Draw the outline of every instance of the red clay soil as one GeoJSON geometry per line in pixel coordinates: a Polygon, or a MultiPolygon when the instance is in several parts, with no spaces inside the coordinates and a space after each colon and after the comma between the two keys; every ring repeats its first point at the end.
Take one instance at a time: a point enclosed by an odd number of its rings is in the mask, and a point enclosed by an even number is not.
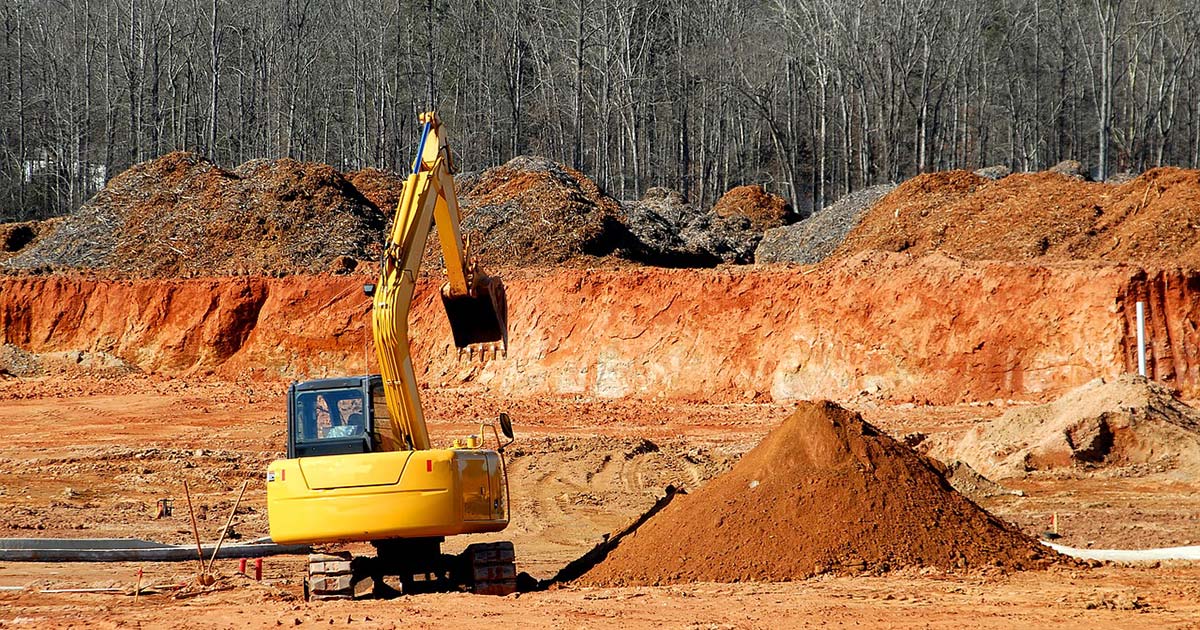
{"type": "MultiPolygon", "coordinates": [[[[903,255],[878,253],[805,271],[743,267],[713,270],[619,269],[498,270],[509,290],[510,342],[507,358],[488,362],[457,360],[438,293],[439,277],[420,280],[412,311],[412,346],[418,379],[433,386],[495,387],[519,395],[733,402],[865,397],[876,400],[938,404],[995,399],[1046,400],[1100,376],[1111,377],[1136,368],[1135,301],[1145,301],[1150,340],[1149,368],[1151,376],[1194,397],[1200,390],[1200,335],[1189,322],[1200,321],[1197,273],[1178,270],[1147,275],[1138,269],[1114,264],[1057,263],[1053,265],[966,262],[933,255],[914,261],[903,255]]],[[[215,372],[235,377],[299,378],[363,372],[364,344],[369,343],[369,301],[361,293],[362,277],[301,276],[132,281],[56,275],[44,277],[0,277],[0,341],[37,353],[81,350],[113,354],[146,371],[175,375],[215,372]]]]}
{"type": "Polygon", "coordinates": [[[726,192],[713,207],[713,211],[721,217],[743,216],[749,219],[753,229],[760,232],[794,222],[797,218],[790,204],[782,197],[766,192],[762,186],[754,185],[746,185],[736,187],[726,192]]]}
{"type": "Polygon", "coordinates": [[[582,584],[602,586],[651,585],[698,582],[783,581],[802,579],[829,572],[882,572],[910,567],[934,567],[946,570],[998,567],[1009,571],[1046,567],[1056,554],[990,514],[953,489],[929,461],[864,421],[860,415],[828,402],[804,402],[729,472],[713,479],[692,494],[679,497],[618,544],[604,560],[581,578],[582,584]]]}
{"type": "Polygon", "coordinates": [[[982,260],[1052,260],[1097,259],[1168,266],[1197,267],[1200,263],[1200,171],[1166,167],[1151,170],[1124,184],[1092,183],[1052,172],[1014,174],[994,182],[965,171],[929,173],[907,180],[873,207],[833,256],[842,257],[866,250],[902,251],[918,255],[937,250],[960,257],[982,260]]]}

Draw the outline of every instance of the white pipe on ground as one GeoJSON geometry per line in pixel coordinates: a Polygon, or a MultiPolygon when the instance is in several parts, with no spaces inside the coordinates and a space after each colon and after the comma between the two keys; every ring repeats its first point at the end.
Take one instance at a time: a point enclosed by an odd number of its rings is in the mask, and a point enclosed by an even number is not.
{"type": "Polygon", "coordinates": [[[1047,546],[1064,555],[1080,559],[1119,562],[1149,562],[1167,560],[1200,560],[1200,546],[1188,546],[1135,550],[1097,549],[1081,549],[1064,546],[1042,541],[1047,546]]]}
{"type": "Polygon", "coordinates": [[[1145,330],[1145,323],[1144,302],[1138,301],[1136,304],[1138,359],[1138,374],[1144,377],[1146,376],[1145,330]]]}

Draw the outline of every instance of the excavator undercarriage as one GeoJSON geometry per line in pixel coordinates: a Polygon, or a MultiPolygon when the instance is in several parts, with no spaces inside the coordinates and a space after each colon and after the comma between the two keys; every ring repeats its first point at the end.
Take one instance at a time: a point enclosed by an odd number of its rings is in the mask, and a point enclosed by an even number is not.
{"type": "Polygon", "coordinates": [[[464,591],[484,595],[507,595],[517,592],[515,554],[512,542],[472,543],[461,554],[451,555],[440,552],[441,538],[405,539],[375,542],[376,556],[353,556],[348,552],[310,555],[304,585],[305,598],[310,600],[363,598],[368,597],[386,598],[406,594],[464,591]]]}

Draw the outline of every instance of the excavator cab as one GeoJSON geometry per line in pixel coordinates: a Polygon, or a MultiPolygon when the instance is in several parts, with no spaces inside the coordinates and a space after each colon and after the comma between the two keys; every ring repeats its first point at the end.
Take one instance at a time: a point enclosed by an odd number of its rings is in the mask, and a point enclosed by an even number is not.
{"type": "Polygon", "coordinates": [[[382,380],[379,375],[323,379],[294,383],[288,389],[288,431],[287,454],[289,458],[366,453],[378,450],[379,441],[375,429],[380,421],[387,422],[388,413],[384,399],[382,380]]]}

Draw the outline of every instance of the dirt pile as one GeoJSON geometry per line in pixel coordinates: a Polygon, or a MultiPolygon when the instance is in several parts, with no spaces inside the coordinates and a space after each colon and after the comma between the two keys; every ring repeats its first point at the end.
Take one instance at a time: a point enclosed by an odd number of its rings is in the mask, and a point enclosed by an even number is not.
{"type": "Polygon", "coordinates": [[[676,499],[622,542],[580,581],[592,585],[664,584],[703,581],[782,581],[806,578],[826,572],[879,572],[908,567],[935,567],[948,570],[990,567],[1021,569],[1045,566],[1053,554],[1011,526],[1001,522],[952,489],[929,461],[862,420],[861,416],[826,401],[801,403],[795,412],[725,474],[711,480],[694,493],[676,499]]]}
{"type": "Polygon", "coordinates": [[[1011,490],[982,475],[965,462],[954,460],[947,465],[944,474],[947,480],[955,490],[975,500],[1005,495],[1024,496],[1024,492],[1019,490],[1011,490]]]}
{"type": "Polygon", "coordinates": [[[472,232],[474,250],[486,265],[534,266],[561,263],[584,256],[607,256],[634,245],[634,239],[622,221],[622,210],[619,203],[600,190],[592,180],[575,170],[544,158],[523,156],[480,173],[460,176],[456,182],[464,214],[463,227],[472,232]]]}
{"type": "Polygon", "coordinates": [[[953,456],[966,462],[984,474],[997,478],[1016,476],[1030,471],[1074,467],[1099,467],[1149,464],[1200,471],[1200,412],[1182,402],[1166,387],[1139,376],[1126,374],[1109,381],[1097,379],[1073,390],[1053,402],[1029,408],[1011,410],[1000,418],[972,429],[953,449],[953,456]]]}
{"type": "Polygon", "coordinates": [[[721,217],[727,218],[736,216],[745,217],[750,221],[752,229],[759,232],[789,224],[800,218],[794,211],[791,205],[783,198],[768,192],[760,185],[742,185],[729,190],[714,205],[713,212],[721,217]]]}
{"type": "Polygon", "coordinates": [[[386,217],[390,218],[394,213],[402,196],[405,180],[397,173],[374,168],[367,168],[346,173],[344,177],[386,217]]]}
{"type": "Polygon", "coordinates": [[[1151,170],[1121,184],[1087,182],[1081,177],[1054,172],[1015,174],[993,181],[962,170],[924,174],[908,180],[874,206],[835,253],[838,257],[870,249],[921,254],[936,250],[971,259],[1006,260],[1042,259],[1053,260],[1095,259],[1172,266],[1200,266],[1200,171],[1166,167],[1151,170]]]}
{"type": "Polygon", "coordinates": [[[826,258],[843,242],[847,235],[861,220],[868,210],[884,196],[896,188],[894,184],[883,184],[850,193],[828,207],[795,224],[768,229],[765,233],[754,254],[754,261],[759,264],[785,262],[803,264],[814,264],[826,258]]]}
{"type": "Polygon", "coordinates": [[[12,257],[34,244],[42,237],[53,232],[63,220],[57,217],[45,220],[0,224],[0,260],[12,257]]]}
{"type": "Polygon", "coordinates": [[[336,171],[329,166],[284,159],[250,161],[229,172],[194,154],[177,152],[135,166],[119,175],[50,234],[3,264],[12,271],[73,268],[104,269],[131,275],[171,276],[251,273],[268,274],[324,271],[339,255],[359,259],[376,255],[385,223],[379,211],[336,171]]]}
{"type": "Polygon", "coordinates": [[[754,249],[762,237],[762,231],[754,228],[749,217],[736,213],[723,216],[713,210],[703,211],[687,201],[681,193],[666,188],[656,187],[648,190],[641,200],[624,203],[625,223],[638,241],[638,246],[630,252],[630,257],[640,262],[661,266],[711,267],[723,263],[752,263],[754,249]]]}

